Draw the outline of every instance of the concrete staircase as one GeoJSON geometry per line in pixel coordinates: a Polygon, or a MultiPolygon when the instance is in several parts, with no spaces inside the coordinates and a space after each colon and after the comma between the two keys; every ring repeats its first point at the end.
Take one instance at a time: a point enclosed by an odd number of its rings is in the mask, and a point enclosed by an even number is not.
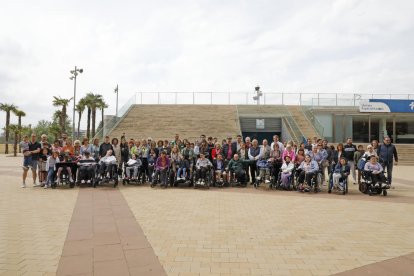
{"type": "Polygon", "coordinates": [[[414,166],[414,144],[397,144],[396,146],[399,159],[399,164],[401,165],[405,165],[414,166]]]}
{"type": "Polygon", "coordinates": [[[240,128],[236,105],[139,105],[134,105],[121,121],[117,124],[113,130],[107,134],[111,137],[121,137],[124,132],[127,138],[144,139],[151,137],[156,140],[165,139],[172,140],[176,133],[180,135],[180,139],[188,138],[191,142],[199,138],[201,134],[218,138],[219,140],[224,139],[229,135],[235,138],[240,132],[240,128]]]}
{"type": "Polygon", "coordinates": [[[299,128],[303,134],[306,138],[311,138],[311,139],[315,136],[319,137],[318,133],[317,132],[314,128],[310,121],[306,117],[306,116],[302,110],[302,106],[287,106],[287,108],[291,114],[291,115],[299,128]]]}

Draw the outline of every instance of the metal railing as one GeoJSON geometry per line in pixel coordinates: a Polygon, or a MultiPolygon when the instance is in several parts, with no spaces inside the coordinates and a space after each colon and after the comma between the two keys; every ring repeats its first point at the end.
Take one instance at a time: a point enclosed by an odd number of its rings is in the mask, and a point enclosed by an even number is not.
{"type": "Polygon", "coordinates": [[[287,107],[285,107],[285,110],[286,116],[284,116],[284,120],[285,119],[288,126],[292,131],[291,135],[293,136],[292,138],[294,139],[296,143],[301,143],[305,136],[304,135],[297,124],[292,115],[287,107]]]}
{"type": "Polygon", "coordinates": [[[302,110],[305,115],[305,116],[310,122],[318,134],[319,137],[323,138],[324,136],[324,128],[320,121],[318,119],[314,114],[313,110],[308,106],[302,106],[302,110]]]}
{"type": "MultiPolygon", "coordinates": [[[[278,93],[271,92],[264,93],[260,103],[266,105],[293,105],[316,106],[359,106],[360,102],[364,100],[375,99],[414,99],[414,94],[368,93],[350,93],[288,93],[284,92],[278,93]]],[[[253,100],[254,92],[137,92],[135,95],[135,104],[194,104],[217,105],[251,105],[257,102],[253,100]]]]}

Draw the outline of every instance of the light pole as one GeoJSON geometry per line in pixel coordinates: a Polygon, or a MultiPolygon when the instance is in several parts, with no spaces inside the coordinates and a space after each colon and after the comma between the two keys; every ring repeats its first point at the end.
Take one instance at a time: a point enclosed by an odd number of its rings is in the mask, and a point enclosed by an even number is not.
{"type": "Polygon", "coordinates": [[[116,119],[118,116],[118,91],[119,93],[118,87],[118,83],[116,87],[114,90],[114,92],[115,92],[117,96],[116,97],[116,119]]]}
{"type": "Polygon", "coordinates": [[[77,76],[79,73],[83,73],[83,69],[77,68],[75,65],[75,69],[70,71],[71,75],[69,78],[71,79],[69,80],[74,80],[74,89],[73,106],[73,121],[72,136],[72,140],[74,140],[75,136],[75,118],[76,96],[76,82],[77,76]]]}
{"type": "Polygon", "coordinates": [[[257,101],[257,105],[260,105],[260,97],[264,95],[263,94],[260,90],[260,86],[258,84],[255,88],[256,95],[252,98],[256,101],[257,101]]]}

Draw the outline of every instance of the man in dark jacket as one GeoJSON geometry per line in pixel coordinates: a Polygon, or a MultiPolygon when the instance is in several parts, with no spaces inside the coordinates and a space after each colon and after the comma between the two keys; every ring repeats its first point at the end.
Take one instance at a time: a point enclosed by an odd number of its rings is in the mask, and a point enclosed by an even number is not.
{"type": "Polygon", "coordinates": [[[355,168],[354,155],[357,150],[357,148],[352,142],[352,138],[347,138],[347,142],[345,146],[344,144],[344,152],[343,154],[346,159],[347,159],[351,172],[353,179],[353,184],[356,184],[356,172],[355,168]]]}
{"type": "Polygon", "coordinates": [[[237,152],[237,142],[232,142],[232,137],[228,137],[227,139],[227,143],[224,145],[223,146],[223,154],[224,160],[229,161],[230,161],[237,152]]]}
{"type": "Polygon", "coordinates": [[[99,156],[102,157],[106,156],[106,154],[108,150],[112,150],[112,155],[114,151],[111,142],[110,144],[110,140],[109,136],[105,136],[104,142],[100,145],[99,152],[99,156]]]}
{"type": "Polygon", "coordinates": [[[390,137],[385,137],[382,144],[378,146],[377,153],[379,157],[380,161],[385,171],[386,167],[387,171],[388,184],[391,185],[392,179],[393,162],[395,159],[395,165],[399,164],[398,163],[398,156],[397,151],[395,145],[392,144],[391,141],[390,137]]]}

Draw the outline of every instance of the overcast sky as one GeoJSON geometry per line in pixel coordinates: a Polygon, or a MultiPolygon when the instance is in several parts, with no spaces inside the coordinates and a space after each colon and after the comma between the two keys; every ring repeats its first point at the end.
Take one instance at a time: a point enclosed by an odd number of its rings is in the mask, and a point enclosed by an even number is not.
{"type": "MultiPolygon", "coordinates": [[[[236,1],[231,0],[179,1],[84,1],[77,0],[67,1],[0,1],[0,102],[14,103],[29,115],[22,122],[35,124],[40,119],[50,119],[54,109],[51,104],[53,95],[69,98],[73,95],[73,81],[69,81],[69,72],[75,65],[84,69],[84,73],[78,77],[78,98],[90,91],[102,94],[110,106],[107,113],[115,113],[115,96],[113,88],[120,83],[120,107],[137,91],[251,91],[256,84],[260,84],[264,92],[367,92],[414,93],[414,1],[391,1],[387,0],[289,1],[264,0],[236,1]]],[[[0,112],[0,127],[4,127],[5,115],[0,112]]]]}

